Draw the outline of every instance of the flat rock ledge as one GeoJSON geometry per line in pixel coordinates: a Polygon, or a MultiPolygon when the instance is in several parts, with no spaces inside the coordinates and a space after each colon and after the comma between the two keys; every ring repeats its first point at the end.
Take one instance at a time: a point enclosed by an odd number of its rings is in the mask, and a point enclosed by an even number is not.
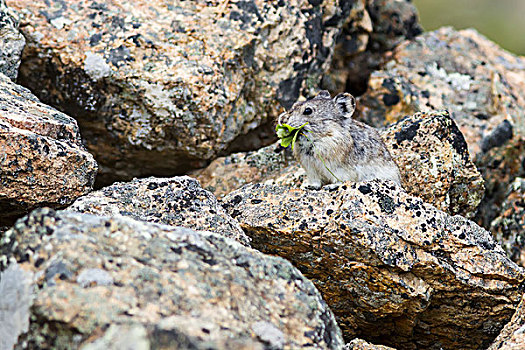
{"type": "Polygon", "coordinates": [[[7,262],[17,260],[21,269],[35,273],[35,299],[32,307],[29,332],[20,338],[17,348],[61,348],[106,349],[110,348],[161,349],[278,349],[285,348],[340,349],[344,346],[341,333],[330,310],[312,283],[284,259],[265,255],[218,234],[137,221],[126,217],[104,217],[43,208],[35,211],[18,221],[0,240],[0,258],[4,269],[7,262]]]}
{"type": "Polygon", "coordinates": [[[315,283],[334,312],[347,340],[358,337],[370,342],[406,349],[436,349],[445,348],[478,349],[488,346],[511,317],[521,297],[521,285],[525,278],[523,269],[510,260],[488,232],[461,216],[451,216],[406,193],[393,183],[376,180],[362,183],[345,183],[337,190],[306,191],[271,185],[247,185],[223,198],[224,206],[252,239],[252,246],[266,253],[278,255],[289,260],[315,283]]]}
{"type": "Polygon", "coordinates": [[[63,207],[71,203],[77,198],[87,193],[92,189],[97,171],[97,164],[91,154],[87,152],[82,143],[77,123],[74,119],[42,103],[25,88],[15,84],[0,72],[0,225],[10,224],[36,207],[44,206],[63,207]]]}
{"type": "Polygon", "coordinates": [[[201,187],[198,181],[187,176],[168,178],[154,178],[136,179],[130,182],[116,183],[112,185],[91,193],[78,199],[66,209],[73,211],[104,216],[127,216],[137,220],[189,228],[196,230],[216,232],[226,237],[232,238],[245,245],[249,245],[249,238],[245,235],[238,222],[229,216],[219,203],[213,194],[201,187]]]}

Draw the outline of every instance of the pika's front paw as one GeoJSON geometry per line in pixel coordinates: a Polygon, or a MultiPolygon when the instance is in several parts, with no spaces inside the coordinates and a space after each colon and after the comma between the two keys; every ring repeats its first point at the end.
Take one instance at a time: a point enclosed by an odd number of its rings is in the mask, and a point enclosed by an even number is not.
{"type": "Polygon", "coordinates": [[[320,190],[322,186],[321,182],[319,181],[320,182],[307,181],[301,185],[301,189],[306,190],[320,190]]]}

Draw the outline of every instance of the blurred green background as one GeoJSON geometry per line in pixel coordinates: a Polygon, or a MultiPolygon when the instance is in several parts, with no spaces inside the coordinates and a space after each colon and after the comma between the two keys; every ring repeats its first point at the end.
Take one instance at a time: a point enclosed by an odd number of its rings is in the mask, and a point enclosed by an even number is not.
{"type": "Polygon", "coordinates": [[[525,55],[525,0],[412,0],[420,13],[420,22],[426,31],[430,31],[443,26],[452,26],[457,29],[474,28],[479,32],[507,50],[520,55],[525,55]]]}

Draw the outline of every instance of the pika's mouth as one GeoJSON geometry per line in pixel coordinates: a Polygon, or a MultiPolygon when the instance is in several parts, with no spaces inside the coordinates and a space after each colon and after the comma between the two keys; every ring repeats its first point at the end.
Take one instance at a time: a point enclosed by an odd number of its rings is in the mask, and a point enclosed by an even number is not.
{"type": "Polygon", "coordinates": [[[276,127],[276,133],[280,141],[281,146],[287,148],[290,144],[292,147],[294,150],[295,143],[299,135],[303,133],[309,131],[303,128],[309,123],[307,122],[302,125],[298,127],[294,127],[287,124],[278,124],[276,127]]]}

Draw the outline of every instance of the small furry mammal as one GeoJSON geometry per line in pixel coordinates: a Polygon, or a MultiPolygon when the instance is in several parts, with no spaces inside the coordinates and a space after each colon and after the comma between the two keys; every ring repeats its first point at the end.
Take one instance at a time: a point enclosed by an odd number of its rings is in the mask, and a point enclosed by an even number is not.
{"type": "Polygon", "coordinates": [[[295,144],[293,152],[295,157],[301,164],[307,173],[308,181],[305,187],[318,189],[327,184],[332,184],[344,181],[363,181],[377,178],[392,180],[401,185],[400,174],[397,166],[378,133],[374,128],[351,118],[356,106],[354,97],[348,93],[341,93],[332,99],[328,91],[322,91],[315,97],[307,101],[295,103],[290,110],[281,114],[278,120],[279,125],[284,123],[294,127],[299,127],[306,123],[295,144]]]}

